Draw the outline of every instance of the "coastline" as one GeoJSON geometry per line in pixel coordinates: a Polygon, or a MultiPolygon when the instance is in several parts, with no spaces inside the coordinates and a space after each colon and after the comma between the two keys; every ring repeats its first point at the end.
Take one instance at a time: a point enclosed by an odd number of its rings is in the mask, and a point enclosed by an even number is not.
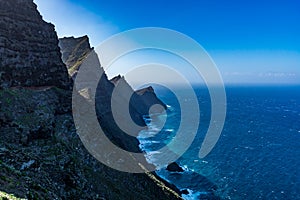
{"type": "MultiPolygon", "coordinates": [[[[0,9],[3,14],[0,19],[4,28],[0,30],[0,43],[3,53],[0,70],[1,77],[0,88],[0,169],[0,198],[8,194],[15,197],[14,199],[168,199],[181,199],[178,194],[160,181],[151,174],[139,174],[123,172],[112,168],[99,161],[87,150],[78,134],[78,128],[74,122],[74,111],[72,101],[73,82],[70,76],[68,69],[62,60],[57,36],[54,25],[44,21],[33,1],[14,0],[8,1],[0,0],[0,9]]],[[[105,123],[106,133],[116,145],[131,152],[139,151],[137,139],[119,130],[111,120],[111,112],[110,105],[112,92],[114,87],[104,74],[98,94],[102,101],[97,104],[97,108],[100,113],[97,117],[105,123]]],[[[81,47],[88,49],[81,54],[78,50],[74,58],[84,58],[91,51],[86,37],[84,37],[86,45],[81,47]]],[[[87,96],[79,96],[83,104],[76,108],[75,112],[90,102],[87,96]]],[[[136,121],[140,120],[141,112],[136,112],[136,121]]],[[[109,154],[105,158],[109,161],[115,158],[109,154]]],[[[122,98],[115,98],[124,107],[122,98]]],[[[120,94],[127,95],[128,90],[124,90],[120,94]]],[[[99,151],[102,156],[104,146],[99,151]]],[[[83,126],[83,130],[91,127],[83,126]]],[[[147,106],[141,103],[140,107],[147,106]]],[[[81,63],[76,62],[76,67],[81,63]]]]}
{"type": "MultiPolygon", "coordinates": [[[[201,199],[205,199],[220,200],[221,198],[215,195],[213,191],[217,189],[217,186],[205,177],[197,173],[183,165],[179,161],[175,161],[179,167],[183,169],[183,172],[176,172],[167,170],[167,165],[162,166],[158,166],[155,158],[155,154],[160,154],[159,150],[152,150],[151,148],[147,148],[147,145],[151,145],[152,142],[159,143],[159,141],[150,141],[145,139],[147,135],[151,138],[158,133],[154,131],[159,131],[156,126],[156,124],[153,124],[151,117],[152,116],[146,115],[143,117],[148,128],[148,130],[142,130],[137,137],[140,143],[139,148],[146,154],[145,157],[148,163],[155,165],[157,169],[154,173],[161,179],[177,188],[180,192],[181,197],[186,200],[201,199]],[[189,185],[189,181],[190,182],[195,180],[198,182],[193,185],[189,185]],[[199,185],[206,189],[199,190],[199,185]],[[186,184],[182,184],[183,181],[186,184]]],[[[171,112],[175,109],[168,105],[166,105],[168,111],[171,112]]],[[[161,129],[167,132],[172,133],[174,132],[174,129],[161,129]]],[[[159,116],[163,114],[157,113],[156,116],[159,116]]]]}

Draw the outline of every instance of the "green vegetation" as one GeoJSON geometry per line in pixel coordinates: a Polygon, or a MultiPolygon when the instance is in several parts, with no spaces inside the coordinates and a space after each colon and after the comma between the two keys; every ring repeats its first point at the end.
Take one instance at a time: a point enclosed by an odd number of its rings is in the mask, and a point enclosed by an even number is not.
{"type": "Polygon", "coordinates": [[[68,69],[69,74],[72,75],[75,71],[79,69],[80,65],[83,63],[84,59],[86,59],[88,55],[88,53],[85,54],[75,62],[75,64],[68,69]]]}
{"type": "Polygon", "coordinates": [[[0,192],[0,200],[26,200],[21,198],[16,197],[12,194],[9,194],[5,192],[1,191],[0,192]]]}

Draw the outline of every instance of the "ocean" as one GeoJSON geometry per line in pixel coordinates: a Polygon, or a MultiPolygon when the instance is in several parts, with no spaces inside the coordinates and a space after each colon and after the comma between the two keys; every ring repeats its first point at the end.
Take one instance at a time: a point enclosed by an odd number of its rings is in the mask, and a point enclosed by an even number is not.
{"type": "MultiPolygon", "coordinates": [[[[182,173],[172,173],[165,170],[165,166],[158,170],[158,174],[181,189],[187,189],[191,193],[184,195],[184,199],[198,199],[205,198],[208,193],[212,191],[223,199],[300,199],[300,86],[226,86],[227,104],[227,112],[223,131],[215,147],[203,160],[198,157],[200,147],[207,131],[211,116],[211,102],[208,90],[201,86],[195,86],[194,90],[198,100],[200,111],[200,122],[197,134],[189,148],[176,162],[186,170],[182,173]]],[[[159,149],[166,145],[176,134],[180,123],[181,115],[179,103],[171,91],[161,87],[156,87],[156,92],[159,98],[169,106],[165,116],[166,122],[161,131],[157,128],[162,116],[152,117],[148,122],[149,129],[141,132],[139,136],[141,148],[147,152],[147,159],[154,164],[158,161],[155,156],[160,154],[159,149]]],[[[192,114],[195,110],[188,110],[192,114]]],[[[183,93],[185,88],[180,88],[183,93]]],[[[189,131],[187,127],[187,138],[189,131]]]]}

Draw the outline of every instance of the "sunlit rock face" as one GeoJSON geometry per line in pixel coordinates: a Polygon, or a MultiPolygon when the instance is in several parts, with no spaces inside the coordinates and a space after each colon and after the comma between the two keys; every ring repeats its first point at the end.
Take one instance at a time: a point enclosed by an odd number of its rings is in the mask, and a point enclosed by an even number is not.
{"type": "Polygon", "coordinates": [[[63,63],[64,62],[65,63],[68,69],[70,76],[74,79],[82,63],[87,57],[89,53],[94,49],[90,47],[89,39],[86,35],[82,37],[77,37],[79,38],[72,37],[68,37],[60,38],[59,41],[59,46],[61,50],[63,63]]]}

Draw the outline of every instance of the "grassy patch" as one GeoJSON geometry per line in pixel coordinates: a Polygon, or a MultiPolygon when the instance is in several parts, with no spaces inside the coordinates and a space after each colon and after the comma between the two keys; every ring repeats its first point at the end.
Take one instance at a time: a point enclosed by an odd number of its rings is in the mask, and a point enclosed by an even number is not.
{"type": "Polygon", "coordinates": [[[1,191],[0,192],[0,200],[26,200],[21,198],[16,197],[12,194],[9,194],[5,192],[1,191]]]}

